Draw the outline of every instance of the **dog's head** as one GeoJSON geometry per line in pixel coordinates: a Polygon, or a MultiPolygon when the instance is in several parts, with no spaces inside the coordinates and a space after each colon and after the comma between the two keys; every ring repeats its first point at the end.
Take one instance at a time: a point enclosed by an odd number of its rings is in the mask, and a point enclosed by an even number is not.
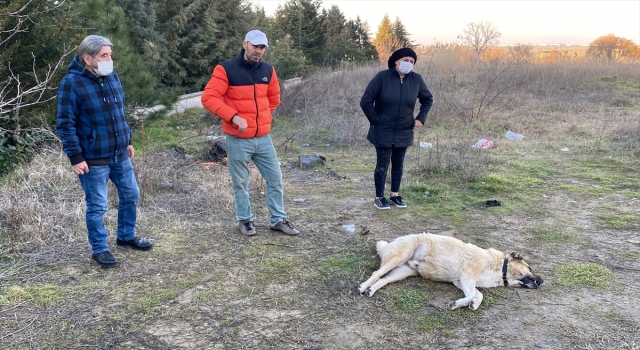
{"type": "Polygon", "coordinates": [[[520,286],[524,288],[536,289],[543,283],[543,279],[536,275],[529,266],[518,253],[511,253],[508,258],[507,276],[509,281],[515,280],[519,281],[520,286]]]}

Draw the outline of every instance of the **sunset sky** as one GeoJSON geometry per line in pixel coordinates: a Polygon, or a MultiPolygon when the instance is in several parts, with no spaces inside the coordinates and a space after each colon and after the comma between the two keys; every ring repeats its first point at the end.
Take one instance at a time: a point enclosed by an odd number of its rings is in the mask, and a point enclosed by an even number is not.
{"type": "MultiPolygon", "coordinates": [[[[489,20],[502,34],[499,44],[566,44],[587,45],[600,36],[611,34],[631,40],[636,44],[640,44],[640,0],[610,1],[513,1],[480,1],[394,0],[327,0],[322,2],[324,9],[336,4],[347,19],[354,19],[358,16],[368,23],[372,35],[374,35],[384,15],[388,15],[393,22],[397,16],[405,26],[416,44],[430,45],[434,42],[453,42],[461,34],[468,23],[489,20]]],[[[279,4],[284,4],[286,0],[249,0],[252,4],[263,6],[268,15],[272,15],[279,4]]]]}

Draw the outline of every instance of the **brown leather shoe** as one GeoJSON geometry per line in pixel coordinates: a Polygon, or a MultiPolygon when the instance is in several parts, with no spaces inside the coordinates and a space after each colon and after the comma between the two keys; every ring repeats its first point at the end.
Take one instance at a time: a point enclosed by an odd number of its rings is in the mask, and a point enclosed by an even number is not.
{"type": "Polygon", "coordinates": [[[245,220],[244,221],[240,221],[239,224],[240,231],[243,235],[248,236],[253,236],[257,234],[255,227],[252,220],[245,220]]]}
{"type": "Polygon", "coordinates": [[[270,228],[273,230],[280,231],[288,235],[294,236],[299,234],[299,230],[295,229],[286,219],[278,223],[273,227],[270,228]]]}

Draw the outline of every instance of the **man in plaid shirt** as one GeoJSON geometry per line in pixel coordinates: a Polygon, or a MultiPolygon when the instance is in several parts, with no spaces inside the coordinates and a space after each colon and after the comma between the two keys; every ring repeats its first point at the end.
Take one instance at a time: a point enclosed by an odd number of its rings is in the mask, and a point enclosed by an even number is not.
{"type": "Polygon", "coordinates": [[[149,241],[138,238],[135,229],[139,192],[131,160],[134,156],[134,150],[131,144],[131,131],[125,118],[124,107],[124,94],[117,74],[113,72],[112,43],[102,36],[89,35],[80,44],[78,53],[69,64],[68,73],[61,81],[58,92],[57,117],[57,134],[61,139],[64,151],[70,160],[73,170],[78,176],[86,197],[86,222],[88,233],[88,240],[92,249],[92,258],[103,267],[113,267],[118,264],[117,260],[111,253],[107,244],[107,234],[104,223],[104,215],[107,210],[108,180],[112,181],[117,189],[119,198],[117,228],[117,245],[126,246],[139,250],[149,250],[153,247],[149,241]]]}

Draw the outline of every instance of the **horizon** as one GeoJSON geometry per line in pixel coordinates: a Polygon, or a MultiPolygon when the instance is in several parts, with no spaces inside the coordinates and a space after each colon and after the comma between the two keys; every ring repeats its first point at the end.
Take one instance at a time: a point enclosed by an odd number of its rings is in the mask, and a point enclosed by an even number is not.
{"type": "MultiPolygon", "coordinates": [[[[386,13],[392,22],[398,17],[410,34],[411,39],[415,45],[431,45],[435,43],[450,43],[455,42],[468,23],[490,21],[502,34],[498,41],[501,46],[528,44],[536,46],[556,44],[587,46],[597,38],[610,34],[633,41],[635,45],[640,45],[640,1],[623,0],[615,1],[484,1],[401,0],[392,2],[381,0],[331,0],[322,2],[322,8],[328,9],[335,4],[349,21],[359,16],[361,20],[367,22],[372,41],[383,17],[386,13]]],[[[278,6],[285,4],[287,0],[250,0],[251,5],[264,7],[267,16],[272,16],[278,6]]]]}

